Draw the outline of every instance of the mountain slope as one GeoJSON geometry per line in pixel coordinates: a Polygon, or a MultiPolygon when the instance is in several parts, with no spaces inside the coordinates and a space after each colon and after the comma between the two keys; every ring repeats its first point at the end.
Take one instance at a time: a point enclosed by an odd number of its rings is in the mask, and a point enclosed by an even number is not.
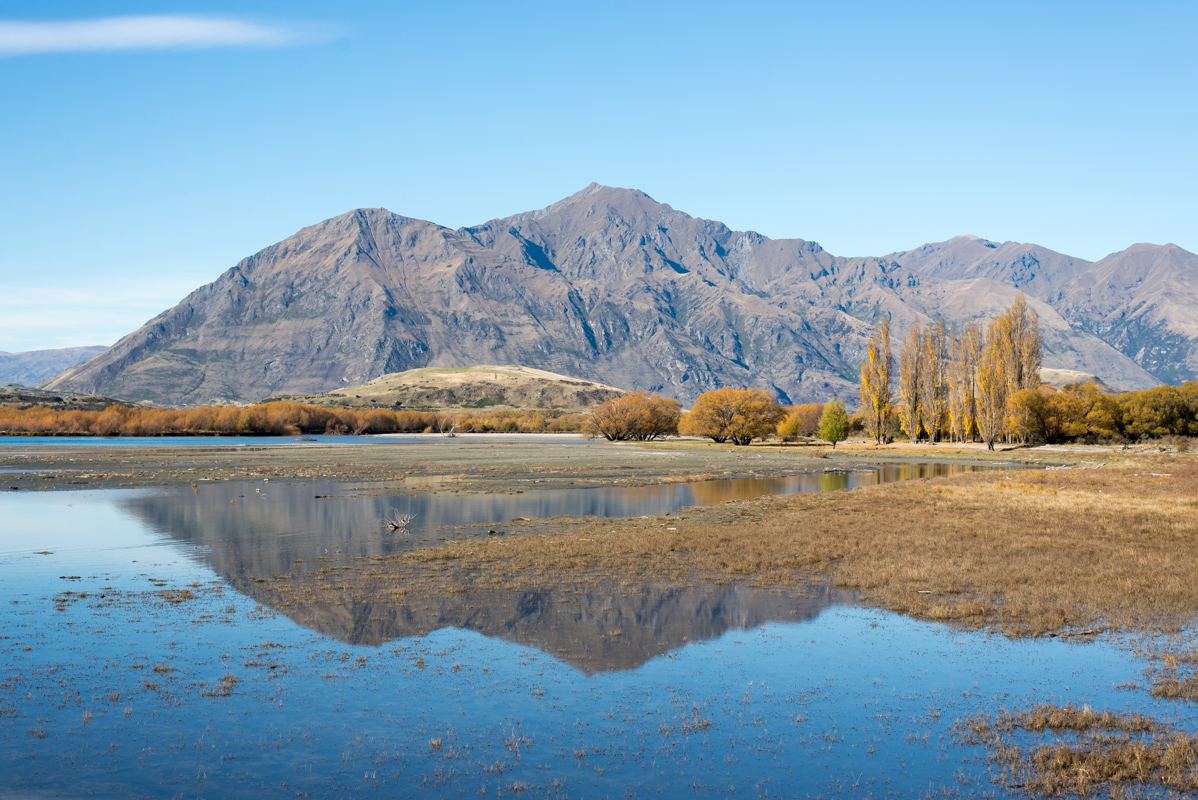
{"type": "Polygon", "coordinates": [[[105,346],[78,347],[9,353],[0,351],[0,384],[14,383],[28,386],[32,386],[93,357],[106,350],[105,346]]]}
{"type": "Polygon", "coordinates": [[[1053,291],[1091,266],[1091,262],[1067,256],[1037,245],[1014,242],[995,243],[972,235],[962,235],[944,242],[926,244],[916,249],[892,254],[888,257],[930,278],[955,279],[986,278],[1015,287],[1029,295],[1046,299],[1053,291]]]}
{"type": "Polygon", "coordinates": [[[1053,303],[1071,322],[1092,332],[1113,345],[1163,382],[1180,383],[1198,377],[1198,256],[1174,245],[1138,244],[1102,259],[1069,282],[1053,303]]]}
{"type": "MultiPolygon", "coordinates": [[[[969,297],[969,286],[929,277],[890,258],[837,258],[807,240],[774,240],[681,213],[641,192],[594,185],[544,209],[457,230],[375,209],[360,209],[309,227],[243,261],[92,361],[46,382],[46,388],[104,393],[136,400],[183,404],[324,392],[412,368],[517,364],[616,386],[660,391],[688,402],[701,392],[722,385],[763,385],[793,403],[839,395],[853,398],[864,340],[878,314],[892,312],[900,326],[940,314],[958,322],[1009,301],[1016,289],[985,278],[984,298],[969,297]],[[948,295],[969,298],[968,304],[945,304],[948,295]]],[[[1112,383],[1132,387],[1156,383],[1149,374],[1092,335],[1053,318],[1059,338],[1050,343],[1045,365],[1094,372],[1112,383]]]]}
{"type": "MultiPolygon", "coordinates": [[[[958,236],[946,242],[928,244],[914,250],[892,254],[891,258],[927,277],[939,279],[988,278],[1010,285],[1051,305],[1067,323],[1095,334],[1163,383],[1178,383],[1198,377],[1198,256],[1174,245],[1137,244],[1094,263],[1069,257],[1036,245],[1011,242],[998,244],[971,236],[958,236]]],[[[1119,385],[1119,379],[1112,373],[1110,381],[1119,385]]]]}

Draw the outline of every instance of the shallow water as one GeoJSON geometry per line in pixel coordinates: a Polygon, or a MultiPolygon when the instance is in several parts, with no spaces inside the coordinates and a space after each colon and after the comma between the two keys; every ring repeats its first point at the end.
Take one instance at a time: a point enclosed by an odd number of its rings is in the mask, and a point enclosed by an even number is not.
{"type": "Polygon", "coordinates": [[[1009,641],[852,606],[828,589],[801,596],[728,586],[636,587],[582,597],[557,596],[551,591],[514,591],[507,595],[428,598],[429,617],[404,620],[380,598],[365,596],[344,607],[272,610],[254,576],[297,575],[328,545],[368,557],[403,544],[377,530],[382,510],[405,502],[419,508],[430,536],[449,526],[580,506],[592,513],[661,513],[675,503],[755,497],[762,484],[581,491],[566,494],[390,496],[323,485],[290,486],[256,483],[167,492],[44,493],[0,497],[0,796],[74,794],[230,797],[311,793],[315,795],[640,797],[837,795],[842,796],[1008,795],[1015,791],[993,782],[985,752],[954,740],[953,724],[968,715],[1049,700],[1177,715],[1177,707],[1116,685],[1142,680],[1143,664],[1111,642],[1009,641]],[[227,508],[254,512],[226,517],[227,508]]]}

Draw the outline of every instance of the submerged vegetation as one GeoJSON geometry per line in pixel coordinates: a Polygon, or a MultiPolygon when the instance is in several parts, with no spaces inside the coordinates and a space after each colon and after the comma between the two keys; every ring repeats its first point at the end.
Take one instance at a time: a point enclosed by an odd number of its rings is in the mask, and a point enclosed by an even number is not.
{"type": "Polygon", "coordinates": [[[1118,790],[1130,787],[1164,789],[1189,793],[1198,790],[1198,736],[1190,736],[1140,714],[1100,712],[1084,707],[1045,704],[1026,712],[1000,713],[992,719],[978,716],[963,726],[966,742],[990,746],[994,759],[1004,767],[1011,785],[1038,796],[1087,796],[1101,789],[1109,790],[1112,796],[1121,796],[1118,790]],[[1024,744],[1029,734],[1053,737],[1047,742],[1024,744]]]}

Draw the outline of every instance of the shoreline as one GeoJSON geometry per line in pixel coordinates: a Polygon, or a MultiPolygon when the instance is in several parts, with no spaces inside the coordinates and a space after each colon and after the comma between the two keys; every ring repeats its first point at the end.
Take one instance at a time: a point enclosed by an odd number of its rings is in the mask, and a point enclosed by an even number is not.
{"type": "Polygon", "coordinates": [[[574,434],[478,434],[450,439],[431,434],[425,439],[372,437],[361,442],[236,443],[197,446],[158,444],[17,445],[6,448],[0,440],[0,472],[4,491],[31,491],[188,485],[197,482],[251,480],[377,482],[391,484],[437,476],[453,478],[460,489],[481,491],[533,481],[541,488],[624,486],[725,478],[769,478],[882,464],[953,463],[977,465],[1044,466],[1071,462],[1097,453],[1038,453],[1032,449],[992,453],[983,449],[855,445],[836,448],[812,444],[770,443],[738,447],[696,439],[642,443],[589,440],[574,434]]]}

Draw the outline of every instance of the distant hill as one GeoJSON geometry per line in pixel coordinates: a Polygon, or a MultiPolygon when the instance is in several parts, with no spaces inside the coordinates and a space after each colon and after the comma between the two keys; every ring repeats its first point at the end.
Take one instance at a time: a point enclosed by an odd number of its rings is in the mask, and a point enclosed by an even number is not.
{"type": "Polygon", "coordinates": [[[39,405],[54,410],[74,410],[97,411],[113,405],[122,406],[129,406],[130,404],[112,398],[88,395],[79,395],[68,393],[54,393],[13,383],[0,385],[0,407],[21,409],[39,405]]]}
{"type": "Polygon", "coordinates": [[[0,384],[17,384],[32,386],[105,351],[107,346],[88,346],[12,353],[0,351],[0,384]]]}
{"type": "MultiPolygon", "coordinates": [[[[173,404],[260,400],[273,395],[326,393],[413,368],[512,363],[613,386],[659,391],[689,403],[702,391],[725,385],[765,387],[786,403],[854,396],[866,337],[877,318],[889,312],[895,321],[896,343],[909,323],[942,317],[952,324],[995,314],[1021,290],[1029,293],[1045,327],[1045,367],[1098,374],[1114,386],[1141,388],[1193,375],[1192,337],[1178,328],[1188,291],[1165,280],[1162,264],[1145,257],[1143,268],[1160,290],[1106,289],[1104,262],[1092,264],[1031,245],[993,244],[969,236],[886,257],[843,258],[800,239],[776,240],[684,214],[638,191],[594,185],[543,209],[456,230],[378,209],[358,209],[310,227],[251,256],[95,358],[44,383],[43,387],[173,404]]],[[[1195,257],[1180,250],[1179,263],[1195,257]]]]}
{"type": "Polygon", "coordinates": [[[526,367],[509,365],[460,368],[424,368],[384,375],[362,385],[340,389],[330,393],[272,398],[338,407],[467,408],[500,408],[581,410],[625,393],[621,389],[526,367]]]}
{"type": "Polygon", "coordinates": [[[1088,373],[1071,370],[1042,368],[1039,375],[1041,383],[1060,389],[1071,385],[1092,383],[1105,392],[1117,394],[1123,392],[1121,388],[1109,386],[1098,376],[1088,373]]]}

